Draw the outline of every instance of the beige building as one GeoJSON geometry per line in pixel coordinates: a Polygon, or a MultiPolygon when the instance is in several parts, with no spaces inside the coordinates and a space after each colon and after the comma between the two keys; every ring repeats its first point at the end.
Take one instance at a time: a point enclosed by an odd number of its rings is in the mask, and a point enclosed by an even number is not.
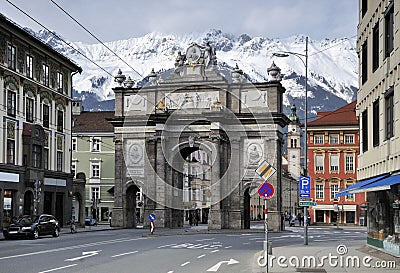
{"type": "Polygon", "coordinates": [[[354,192],[367,192],[368,214],[368,243],[380,247],[388,249],[388,244],[392,244],[400,238],[399,210],[395,204],[399,201],[399,189],[400,177],[396,176],[400,170],[400,72],[400,1],[378,0],[372,1],[360,0],[357,48],[360,60],[360,70],[359,89],[356,108],[360,125],[360,154],[358,162],[357,177],[360,182],[354,192]]]}

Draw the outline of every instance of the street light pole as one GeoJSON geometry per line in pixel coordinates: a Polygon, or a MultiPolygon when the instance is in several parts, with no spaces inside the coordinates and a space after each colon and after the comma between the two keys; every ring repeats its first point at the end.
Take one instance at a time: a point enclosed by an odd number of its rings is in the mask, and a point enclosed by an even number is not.
{"type": "MultiPolygon", "coordinates": [[[[278,57],[287,57],[291,55],[297,56],[302,62],[305,67],[305,117],[304,126],[305,130],[304,143],[304,176],[308,176],[308,134],[307,128],[308,110],[308,97],[307,99],[308,91],[308,37],[304,37],[306,38],[306,45],[305,54],[293,52],[284,51],[280,53],[273,53],[273,56],[278,57]]],[[[308,236],[307,219],[307,215],[308,207],[304,206],[304,217],[303,221],[304,225],[304,245],[308,245],[308,236]]]]}

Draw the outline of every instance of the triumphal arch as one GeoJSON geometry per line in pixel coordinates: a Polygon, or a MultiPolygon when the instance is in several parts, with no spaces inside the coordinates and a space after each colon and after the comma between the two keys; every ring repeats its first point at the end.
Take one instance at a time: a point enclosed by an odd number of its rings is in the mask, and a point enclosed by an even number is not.
{"type": "Polygon", "coordinates": [[[136,226],[136,209],[138,205],[136,194],[140,189],[144,197],[144,203],[141,207],[145,226],[149,224],[147,217],[150,213],[156,214],[155,227],[180,227],[187,223],[194,224],[201,222],[208,225],[208,229],[245,229],[250,227],[250,195],[256,193],[258,185],[263,182],[254,171],[262,161],[266,160],[278,170],[269,180],[275,187],[275,196],[269,200],[269,227],[274,230],[281,230],[281,154],[283,129],[289,121],[282,111],[282,105],[284,89],[280,83],[281,79],[280,69],[273,64],[264,74],[270,80],[266,82],[251,83],[244,72],[236,66],[233,70],[223,64],[217,65],[217,57],[214,49],[210,44],[200,45],[192,42],[184,52],[177,52],[174,69],[156,73],[152,72],[142,82],[135,84],[120,71],[114,80],[120,85],[114,88],[115,96],[115,118],[111,121],[115,128],[115,196],[112,220],[112,225],[129,228],[136,226]]]}

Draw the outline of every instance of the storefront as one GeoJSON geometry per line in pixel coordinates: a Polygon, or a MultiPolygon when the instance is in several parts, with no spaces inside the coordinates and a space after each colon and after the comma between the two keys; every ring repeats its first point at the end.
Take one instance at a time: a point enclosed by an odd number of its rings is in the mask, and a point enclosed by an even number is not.
{"type": "Polygon", "coordinates": [[[342,191],[342,195],[346,191],[349,193],[356,193],[367,192],[367,204],[366,208],[367,212],[367,243],[373,246],[383,249],[388,252],[400,255],[400,180],[400,174],[394,175],[387,174],[371,178],[356,184],[351,189],[350,187],[342,191]]]}

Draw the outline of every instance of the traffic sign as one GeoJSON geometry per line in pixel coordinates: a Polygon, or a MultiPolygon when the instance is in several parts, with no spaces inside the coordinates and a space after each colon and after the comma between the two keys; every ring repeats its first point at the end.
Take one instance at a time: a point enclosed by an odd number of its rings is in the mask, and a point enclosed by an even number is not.
{"type": "Polygon", "coordinates": [[[256,170],[256,173],[266,181],[276,172],[276,169],[269,164],[265,159],[259,166],[256,170]]]}
{"type": "Polygon", "coordinates": [[[299,182],[300,183],[299,186],[300,190],[299,195],[300,198],[311,198],[310,191],[310,178],[308,175],[307,177],[301,176],[299,182]]]}
{"type": "Polygon", "coordinates": [[[299,201],[299,206],[316,206],[316,202],[312,201],[299,201]]]}
{"type": "Polygon", "coordinates": [[[261,184],[258,189],[258,193],[260,197],[266,199],[270,199],[274,194],[274,189],[273,185],[267,182],[264,182],[266,183],[261,184]]]}
{"type": "Polygon", "coordinates": [[[154,221],[156,218],[155,213],[154,215],[153,213],[149,215],[148,218],[150,221],[154,221]]]}

